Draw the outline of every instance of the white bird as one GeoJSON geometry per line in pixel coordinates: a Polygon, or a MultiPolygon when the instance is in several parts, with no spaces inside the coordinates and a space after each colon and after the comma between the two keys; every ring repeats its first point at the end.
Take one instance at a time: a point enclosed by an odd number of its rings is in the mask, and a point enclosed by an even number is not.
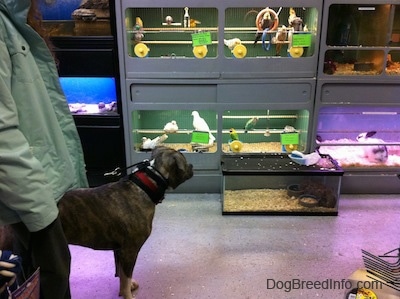
{"type": "Polygon", "coordinates": [[[145,149],[153,149],[157,146],[161,144],[163,142],[168,138],[168,135],[164,134],[161,136],[157,136],[156,138],[152,139],[145,137],[142,138],[142,148],[145,149]]]}
{"type": "Polygon", "coordinates": [[[169,133],[176,133],[178,130],[178,126],[176,121],[175,120],[171,120],[173,121],[167,123],[164,127],[164,132],[169,133]]]}
{"type": "Polygon", "coordinates": [[[292,133],[296,131],[294,127],[287,125],[286,125],[283,130],[284,133],[292,133]]]}
{"type": "Polygon", "coordinates": [[[196,132],[197,131],[209,132],[209,144],[213,144],[215,140],[215,138],[210,131],[209,127],[206,121],[199,115],[198,111],[192,111],[193,121],[193,126],[196,132]]]}
{"type": "Polygon", "coordinates": [[[239,45],[241,44],[241,40],[238,38],[234,38],[227,40],[228,39],[224,39],[224,44],[231,50],[233,50],[235,46],[239,45]]]}

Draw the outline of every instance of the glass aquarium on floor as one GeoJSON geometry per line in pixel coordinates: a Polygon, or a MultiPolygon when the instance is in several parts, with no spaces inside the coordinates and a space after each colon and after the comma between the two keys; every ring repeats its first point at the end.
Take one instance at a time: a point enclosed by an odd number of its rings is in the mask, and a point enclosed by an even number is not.
{"type": "Polygon", "coordinates": [[[328,154],[338,161],[339,165],[346,169],[352,169],[359,168],[367,170],[376,169],[397,169],[400,165],[400,107],[396,106],[387,107],[375,106],[340,106],[336,107],[322,107],[319,111],[317,129],[316,144],[321,153],[328,154]]]}
{"type": "Polygon", "coordinates": [[[170,110],[166,111],[162,110],[136,110],[131,112],[132,122],[132,138],[134,145],[133,151],[142,152],[151,151],[156,145],[162,145],[170,147],[183,152],[214,153],[217,151],[217,144],[216,140],[217,132],[217,115],[215,111],[207,110],[170,110]]]}
{"type": "Polygon", "coordinates": [[[267,110],[242,110],[238,111],[232,110],[225,110],[222,116],[223,127],[222,132],[222,151],[226,153],[255,153],[278,152],[285,152],[289,153],[294,150],[303,151],[307,148],[309,117],[309,112],[306,110],[267,110]]]}
{"type": "Polygon", "coordinates": [[[222,189],[223,193],[223,214],[262,214],[285,215],[337,215],[341,181],[344,172],[329,155],[321,155],[320,159],[313,165],[300,165],[286,154],[264,154],[222,155],[221,164],[223,179],[222,189]]]}

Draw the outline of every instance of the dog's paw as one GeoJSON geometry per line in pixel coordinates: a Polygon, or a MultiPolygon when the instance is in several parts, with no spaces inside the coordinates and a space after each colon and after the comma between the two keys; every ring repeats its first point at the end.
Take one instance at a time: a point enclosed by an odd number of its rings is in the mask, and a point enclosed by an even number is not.
{"type": "Polygon", "coordinates": [[[137,281],[133,279],[132,278],[131,287],[131,291],[133,291],[137,289],[138,289],[139,285],[137,281]]]}
{"type": "Polygon", "coordinates": [[[120,289],[119,296],[120,296],[124,299],[133,299],[134,297],[132,294],[132,292],[138,289],[139,285],[136,280],[132,279],[130,285],[129,284],[125,285],[127,288],[124,287],[120,289]]]}

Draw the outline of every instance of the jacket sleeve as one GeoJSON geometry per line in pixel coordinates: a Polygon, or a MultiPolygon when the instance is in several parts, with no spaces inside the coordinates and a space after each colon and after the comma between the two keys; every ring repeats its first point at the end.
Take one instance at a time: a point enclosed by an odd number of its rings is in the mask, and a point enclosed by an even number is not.
{"type": "Polygon", "coordinates": [[[11,90],[11,84],[12,66],[2,30],[0,27],[0,225],[13,223],[23,221],[30,231],[37,231],[44,228],[56,218],[58,214],[58,210],[52,192],[46,180],[43,168],[39,161],[32,155],[29,144],[23,134],[18,128],[18,114],[11,90]]]}

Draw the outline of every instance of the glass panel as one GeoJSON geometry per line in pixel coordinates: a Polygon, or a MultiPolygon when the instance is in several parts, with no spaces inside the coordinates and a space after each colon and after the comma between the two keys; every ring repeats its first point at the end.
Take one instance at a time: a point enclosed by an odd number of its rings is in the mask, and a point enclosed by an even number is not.
{"type": "Polygon", "coordinates": [[[396,5],[395,8],[394,20],[393,22],[391,38],[390,42],[390,46],[397,47],[399,47],[400,45],[400,5],[396,5]]]}
{"type": "Polygon", "coordinates": [[[308,110],[244,110],[238,111],[226,110],[223,115],[223,140],[222,148],[223,152],[239,152],[246,153],[269,152],[290,152],[294,150],[304,151],[307,145],[307,141],[309,114],[308,110]]]}
{"type": "Polygon", "coordinates": [[[284,57],[304,57],[313,56],[315,49],[315,37],[317,33],[317,26],[318,14],[317,9],[308,7],[279,7],[249,8],[230,8],[226,9],[225,19],[224,38],[225,50],[224,48],[225,57],[235,58],[277,56],[284,57]]]}
{"type": "MultiPolygon", "coordinates": [[[[318,165],[298,167],[291,162],[287,155],[272,154],[268,155],[259,155],[253,157],[245,155],[239,158],[234,156],[222,158],[222,164],[224,168],[228,162],[231,166],[237,163],[244,165],[252,160],[262,166],[258,174],[256,168],[251,172],[245,174],[239,171],[235,174],[235,169],[229,169],[227,173],[223,178],[223,213],[274,213],[285,214],[289,213],[306,214],[335,215],[337,211],[340,192],[341,178],[344,172],[336,165],[328,170],[318,165]],[[237,160],[237,162],[229,163],[226,159],[237,160]]],[[[330,157],[324,157],[323,160],[334,163],[330,157]]],[[[223,168],[223,172],[227,169],[223,168]]]]}
{"type": "Polygon", "coordinates": [[[147,151],[156,145],[161,144],[179,150],[189,152],[200,152],[215,153],[217,146],[215,140],[216,136],[217,118],[215,111],[205,110],[201,110],[197,111],[199,117],[203,118],[208,126],[201,125],[194,130],[194,120],[193,111],[185,110],[141,110],[132,112],[132,122],[133,126],[132,130],[134,146],[134,150],[139,151],[147,151]]]}
{"type": "Polygon", "coordinates": [[[386,33],[389,32],[390,24],[390,14],[392,6],[388,4],[375,5],[375,4],[334,4],[329,7],[328,26],[326,44],[332,46],[386,46],[388,42],[386,33]]]}
{"type": "Polygon", "coordinates": [[[400,51],[398,50],[394,50],[389,52],[387,59],[385,71],[388,75],[400,75],[400,51]]]}
{"type": "Polygon", "coordinates": [[[218,39],[217,35],[218,17],[218,12],[216,8],[169,7],[167,8],[130,8],[125,11],[125,25],[127,29],[126,35],[129,55],[133,57],[168,58],[211,58],[217,56],[217,49],[218,39]]]}
{"type": "Polygon", "coordinates": [[[43,24],[51,36],[107,36],[111,35],[110,18],[109,4],[108,1],[92,1],[70,0],[68,1],[39,1],[40,5],[40,9],[44,20],[43,24]]]}
{"type": "Polygon", "coordinates": [[[114,78],[99,77],[61,77],[60,82],[68,102],[70,111],[75,114],[117,114],[117,100],[115,80],[114,78]]]}
{"type": "Polygon", "coordinates": [[[324,69],[324,73],[330,75],[339,75],[343,76],[360,75],[378,75],[382,73],[383,69],[383,65],[385,64],[384,51],[380,50],[329,50],[325,52],[324,69]]]}
{"type": "Polygon", "coordinates": [[[381,167],[400,166],[400,107],[382,107],[366,106],[364,107],[326,107],[320,108],[317,131],[317,143],[320,147],[320,152],[324,154],[328,154],[338,161],[342,167],[381,167]]]}

